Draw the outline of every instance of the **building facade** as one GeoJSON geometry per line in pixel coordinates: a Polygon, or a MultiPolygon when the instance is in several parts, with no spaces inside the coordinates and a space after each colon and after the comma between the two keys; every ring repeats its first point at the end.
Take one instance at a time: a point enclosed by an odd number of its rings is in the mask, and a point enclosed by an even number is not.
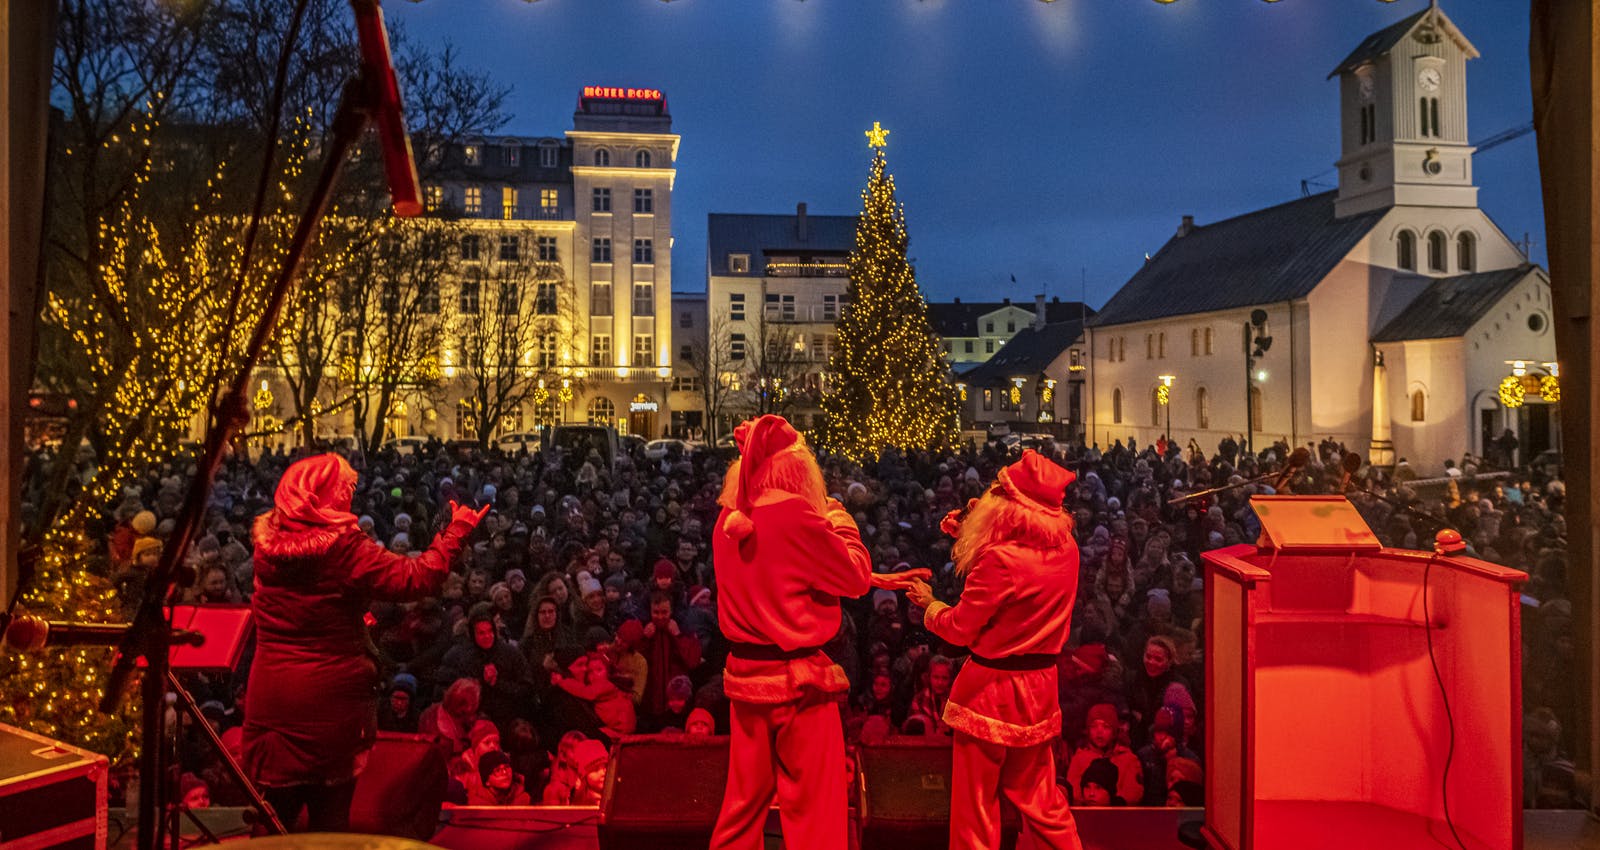
{"type": "Polygon", "coordinates": [[[932,302],[928,304],[930,323],[941,339],[941,345],[952,371],[959,376],[991,358],[1019,332],[1033,325],[1042,315],[1045,322],[1051,324],[1084,319],[1093,312],[1080,302],[1061,302],[1058,297],[1046,301],[1044,295],[1037,295],[1032,305],[1006,298],[999,302],[966,302],[958,298],[948,302],[932,302]]]}

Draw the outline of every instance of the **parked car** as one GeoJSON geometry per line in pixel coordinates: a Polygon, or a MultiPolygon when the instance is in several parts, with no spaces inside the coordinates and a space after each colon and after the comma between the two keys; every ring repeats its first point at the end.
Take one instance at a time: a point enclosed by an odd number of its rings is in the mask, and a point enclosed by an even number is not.
{"type": "Polygon", "coordinates": [[[415,453],[417,449],[427,444],[429,438],[416,436],[408,436],[394,438],[387,441],[380,446],[380,450],[391,450],[400,455],[410,455],[415,453]]]}
{"type": "Polygon", "coordinates": [[[694,445],[684,440],[668,438],[655,440],[645,444],[644,453],[645,458],[654,461],[660,460],[675,452],[681,455],[687,455],[693,453],[694,445]]]}
{"type": "Polygon", "coordinates": [[[515,432],[502,435],[497,439],[496,446],[502,451],[508,454],[512,454],[522,451],[532,453],[543,449],[545,437],[542,432],[515,432]]]}

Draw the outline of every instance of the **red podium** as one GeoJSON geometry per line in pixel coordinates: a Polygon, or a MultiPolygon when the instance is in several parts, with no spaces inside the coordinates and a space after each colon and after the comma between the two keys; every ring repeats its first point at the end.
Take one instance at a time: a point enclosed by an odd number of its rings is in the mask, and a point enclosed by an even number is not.
{"type": "Polygon", "coordinates": [[[1521,723],[1519,589],[1524,573],[1469,558],[1383,548],[1345,497],[1253,497],[1252,503],[1263,527],[1262,541],[1205,553],[1206,841],[1217,850],[1449,847],[1517,849],[1522,846],[1520,795],[1521,723]]]}

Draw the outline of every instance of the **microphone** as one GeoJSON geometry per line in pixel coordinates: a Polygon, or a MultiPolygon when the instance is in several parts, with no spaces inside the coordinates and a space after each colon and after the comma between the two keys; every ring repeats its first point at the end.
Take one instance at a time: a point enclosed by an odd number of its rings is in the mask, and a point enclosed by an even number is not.
{"type": "Polygon", "coordinates": [[[1359,454],[1351,452],[1344,454],[1342,461],[1342,473],[1339,483],[1337,492],[1342,493],[1349,489],[1351,477],[1361,468],[1362,460],[1359,454]]]}
{"type": "Polygon", "coordinates": [[[1309,462],[1310,453],[1305,447],[1300,447],[1293,450],[1282,469],[1274,480],[1272,486],[1275,492],[1283,490],[1289,479],[1309,462]]]}
{"type": "MultiPolygon", "coordinates": [[[[80,623],[61,621],[49,621],[32,614],[17,614],[4,629],[3,642],[6,647],[25,652],[35,651],[50,646],[112,646],[118,644],[131,626],[125,623],[80,623]]],[[[173,630],[171,640],[174,645],[183,644],[198,646],[204,643],[204,636],[197,632],[186,630],[173,630]]]]}
{"type": "Polygon", "coordinates": [[[415,217],[423,212],[420,184],[415,164],[410,138],[406,130],[403,114],[403,106],[379,0],[350,0],[356,20],[361,57],[361,76],[366,84],[370,117],[379,134],[394,211],[399,217],[415,217]]]}

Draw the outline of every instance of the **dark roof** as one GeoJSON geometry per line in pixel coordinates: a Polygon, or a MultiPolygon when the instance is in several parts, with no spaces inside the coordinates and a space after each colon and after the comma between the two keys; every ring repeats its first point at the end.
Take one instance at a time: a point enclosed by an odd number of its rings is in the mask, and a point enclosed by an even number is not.
{"type": "Polygon", "coordinates": [[[1305,296],[1323,280],[1388,211],[1384,208],[1339,219],[1334,216],[1335,191],[1329,191],[1193,229],[1186,235],[1174,236],[1130,278],[1088,323],[1093,326],[1114,325],[1285,301],[1305,296]]]}
{"type": "Polygon", "coordinates": [[[709,260],[712,273],[719,276],[731,274],[726,257],[730,254],[748,254],[752,257],[748,276],[760,276],[765,273],[760,258],[771,254],[834,257],[844,257],[854,248],[857,217],[853,215],[806,215],[806,239],[800,239],[797,215],[739,214],[713,214],[708,215],[708,240],[709,260]]]}
{"type": "Polygon", "coordinates": [[[1373,336],[1372,342],[1451,338],[1463,335],[1514,287],[1535,270],[1536,266],[1525,263],[1511,268],[1436,279],[1373,336]]]}
{"type": "MultiPolygon", "coordinates": [[[[1013,306],[1031,313],[1036,310],[1036,301],[969,302],[957,300],[952,302],[928,302],[930,323],[934,332],[943,337],[978,337],[977,321],[980,317],[1008,306],[1013,306]]],[[[1061,322],[1095,315],[1095,311],[1076,301],[1062,302],[1057,299],[1046,302],[1046,321],[1050,323],[1061,322]]]]}
{"type": "Polygon", "coordinates": [[[989,384],[996,385],[1007,382],[1013,377],[1031,376],[1041,372],[1082,336],[1083,322],[1075,320],[1045,324],[1041,329],[1031,325],[1021,330],[988,360],[964,374],[963,378],[967,383],[978,386],[989,384]]]}
{"type": "Polygon", "coordinates": [[[1404,38],[1421,18],[1427,15],[1431,7],[1427,7],[1392,25],[1370,35],[1329,74],[1330,78],[1385,55],[1404,38]]]}

